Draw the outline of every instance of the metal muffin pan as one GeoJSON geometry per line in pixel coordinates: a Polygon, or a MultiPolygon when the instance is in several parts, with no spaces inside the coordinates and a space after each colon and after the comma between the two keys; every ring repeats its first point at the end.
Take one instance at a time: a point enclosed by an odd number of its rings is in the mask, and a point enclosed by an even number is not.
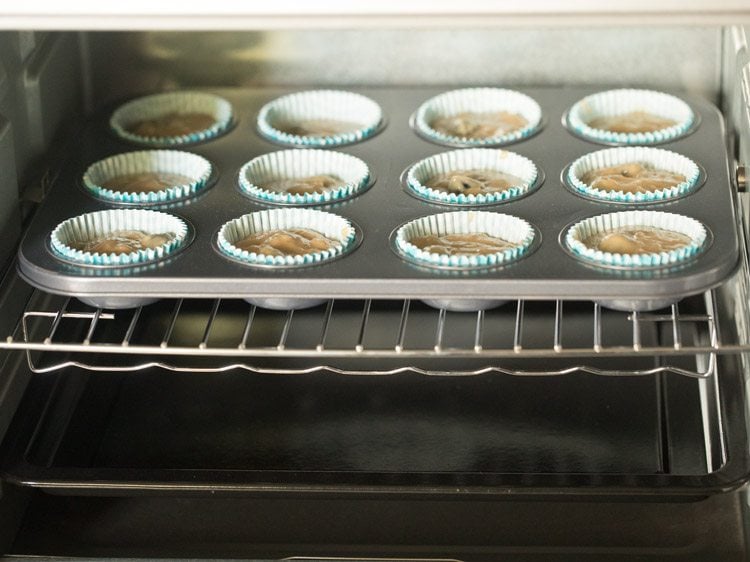
{"type": "Polygon", "coordinates": [[[410,127],[409,118],[422,101],[451,88],[354,88],[380,104],[389,123],[379,134],[360,143],[337,149],[364,159],[378,181],[364,193],[344,202],[314,207],[337,213],[360,226],[361,245],[345,258],[306,268],[254,268],[227,259],[215,249],[216,232],[225,221],[267,207],[244,196],[238,186],[238,170],[249,159],[279,149],[256,132],[256,115],[264,103],[294,90],[286,89],[228,89],[215,91],[233,104],[237,125],[223,136],[187,149],[211,160],[219,174],[215,184],[198,197],[170,205],[150,206],[182,217],[191,225],[195,237],[190,246],[169,260],[135,268],[82,268],[59,260],[49,250],[49,233],[63,220],[86,212],[117,207],[88,195],[80,186],[82,174],[90,164],[108,156],[140,148],[112,135],[107,124],[114,106],[106,108],[89,121],[64,161],[60,175],[32,221],[19,250],[19,271],[26,280],[45,291],[78,297],[90,303],[128,305],[128,300],[144,302],[169,297],[214,297],[263,299],[414,298],[453,304],[455,309],[465,309],[471,300],[546,299],[597,300],[615,307],[645,310],[663,306],[721,283],[737,268],[739,253],[734,196],[730,180],[722,114],[707,101],[677,93],[702,120],[693,133],[661,146],[691,158],[706,171],[705,185],[694,193],[674,201],[637,207],[684,214],[703,222],[713,234],[713,243],[694,259],[675,268],[650,270],[600,268],[573,258],[560,244],[561,231],[581,218],[636,207],[595,201],[575,195],[559,181],[561,171],[578,157],[602,146],[580,139],[565,129],[561,117],[574,102],[603,88],[520,88],[541,105],[546,123],[540,133],[504,148],[531,158],[547,179],[529,196],[480,209],[511,214],[529,221],[540,233],[541,243],[529,257],[493,270],[449,271],[418,266],[394,254],[389,237],[394,229],[416,217],[455,210],[456,206],[434,204],[412,197],[401,188],[401,171],[427,156],[451,149],[422,140],[410,127]]]}

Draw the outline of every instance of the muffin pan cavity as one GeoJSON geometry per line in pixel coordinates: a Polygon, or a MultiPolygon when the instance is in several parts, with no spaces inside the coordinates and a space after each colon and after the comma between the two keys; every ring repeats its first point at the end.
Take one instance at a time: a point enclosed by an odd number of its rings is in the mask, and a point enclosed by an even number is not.
{"type": "Polygon", "coordinates": [[[204,92],[181,91],[144,96],[130,101],[119,107],[110,117],[109,126],[116,135],[124,140],[143,145],[158,147],[170,147],[209,141],[226,132],[233,125],[234,117],[232,105],[226,100],[216,95],[204,92]]]}
{"type": "Polygon", "coordinates": [[[342,90],[309,90],[286,95],[273,100],[263,106],[257,115],[257,125],[259,132],[269,140],[283,145],[299,147],[328,147],[345,145],[360,142],[372,136],[384,126],[383,112],[378,104],[364,95],[342,90]]]}

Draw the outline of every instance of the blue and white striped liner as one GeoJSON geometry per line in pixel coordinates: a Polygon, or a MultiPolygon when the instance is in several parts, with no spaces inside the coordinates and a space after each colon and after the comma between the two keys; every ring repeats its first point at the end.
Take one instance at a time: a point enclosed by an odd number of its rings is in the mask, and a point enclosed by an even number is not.
{"type": "Polygon", "coordinates": [[[218,245],[222,252],[235,259],[251,265],[274,266],[291,266],[314,265],[341,256],[353,248],[356,234],[354,227],[347,219],[331,213],[309,209],[289,208],[266,210],[250,213],[229,221],[222,226],[218,234],[218,245]],[[279,229],[308,229],[316,231],[339,243],[327,250],[302,255],[270,256],[239,249],[233,244],[255,233],[279,229]]]}
{"type": "Polygon", "coordinates": [[[421,217],[405,224],[396,231],[395,244],[398,251],[407,258],[429,266],[465,268],[481,268],[503,265],[520,258],[526,253],[534,240],[535,232],[532,226],[524,220],[510,215],[481,211],[458,211],[421,217]],[[516,244],[515,246],[496,253],[484,255],[452,255],[433,253],[419,248],[409,241],[415,237],[429,235],[443,236],[449,234],[477,234],[482,233],[516,244]]]}
{"type": "Polygon", "coordinates": [[[538,103],[530,97],[517,91],[497,88],[468,88],[445,92],[426,101],[417,109],[414,122],[418,131],[425,136],[439,143],[469,147],[492,146],[514,143],[528,137],[539,129],[542,119],[542,112],[538,103]],[[453,136],[434,130],[430,125],[436,118],[459,114],[465,112],[495,112],[504,111],[521,114],[526,120],[527,126],[492,138],[473,138],[453,136]]]}
{"type": "Polygon", "coordinates": [[[295,147],[332,147],[362,141],[374,134],[382,124],[383,114],[379,105],[371,99],[357,93],[335,90],[312,90],[285,95],[268,103],[261,108],[257,118],[257,125],[261,134],[273,141],[295,147]],[[291,125],[305,120],[337,120],[360,124],[359,128],[353,131],[327,136],[304,136],[287,133],[277,128],[291,125]]]}
{"type": "Polygon", "coordinates": [[[661,143],[677,139],[687,133],[695,121],[695,116],[689,105],[677,97],[658,91],[634,89],[617,89],[602,92],[585,97],[572,106],[568,114],[568,125],[575,133],[590,140],[609,144],[632,145],[645,145],[661,143]],[[675,125],[652,132],[624,133],[592,128],[587,124],[596,118],[626,114],[634,111],[642,111],[676,121],[675,125]]]}
{"type": "Polygon", "coordinates": [[[116,209],[89,213],[72,218],[62,222],[51,233],[51,246],[55,255],[63,259],[84,265],[97,266],[123,266],[138,265],[166,258],[185,243],[188,231],[187,225],[182,219],[166,213],[139,209],[116,209]],[[153,234],[171,233],[175,236],[166,243],[156,248],[148,248],[125,254],[107,254],[86,252],[72,248],[69,243],[92,241],[114,232],[123,230],[137,230],[153,234]]]}
{"type": "Polygon", "coordinates": [[[537,180],[539,174],[536,166],[532,161],[515,153],[498,149],[482,148],[449,151],[426,158],[416,163],[408,170],[406,178],[407,187],[419,197],[433,202],[462,205],[483,205],[494,204],[517,198],[525,194],[537,180]],[[493,170],[513,175],[522,179],[522,183],[503,190],[475,195],[450,193],[425,186],[424,182],[437,175],[457,170],[493,170]]]}
{"type": "Polygon", "coordinates": [[[172,92],[145,96],[131,101],[118,108],[110,117],[110,127],[119,137],[132,142],[158,147],[168,147],[210,140],[225,131],[232,124],[233,114],[231,103],[218,96],[201,92],[172,92]],[[147,119],[154,119],[171,113],[204,113],[212,115],[215,121],[209,128],[189,134],[171,137],[161,137],[141,136],[128,131],[127,127],[132,123],[147,119]]]}
{"type": "Polygon", "coordinates": [[[666,150],[649,147],[617,147],[598,151],[583,156],[574,161],[568,169],[566,180],[574,190],[586,196],[606,201],[628,203],[656,203],[666,201],[687,194],[696,187],[700,176],[700,168],[690,159],[682,155],[666,150]],[[646,164],[653,168],[683,175],[687,179],[679,184],[668,188],[647,192],[627,192],[595,188],[584,183],[581,179],[586,173],[631,162],[646,164]]]}
{"type": "Polygon", "coordinates": [[[250,197],[267,203],[305,205],[333,203],[352,196],[369,185],[370,171],[366,163],[353,156],[338,152],[313,149],[301,150],[280,151],[263,155],[247,162],[239,171],[239,184],[242,191],[250,197]],[[275,180],[310,177],[317,175],[332,175],[343,180],[343,184],[320,193],[292,194],[263,187],[265,183],[275,180]]]}
{"type": "Polygon", "coordinates": [[[664,267],[678,264],[693,257],[705,248],[707,237],[707,231],[703,224],[694,219],[676,214],[657,211],[626,211],[600,215],[582,220],[569,228],[564,238],[566,247],[576,256],[586,261],[605,266],[641,268],[664,267]],[[643,254],[625,254],[606,252],[586,246],[583,241],[600,232],[610,232],[627,227],[645,227],[658,228],[684,234],[690,238],[692,242],[684,247],[666,252],[643,254]]]}
{"type": "Polygon", "coordinates": [[[115,155],[92,164],[83,175],[83,185],[96,197],[117,203],[132,204],[152,204],[165,203],[189,197],[197,193],[207,184],[212,172],[211,162],[200,156],[185,152],[170,150],[146,150],[115,155]],[[166,187],[158,191],[140,192],[129,192],[110,189],[102,186],[106,181],[125,175],[143,173],[164,173],[184,175],[192,180],[188,183],[166,187]]]}

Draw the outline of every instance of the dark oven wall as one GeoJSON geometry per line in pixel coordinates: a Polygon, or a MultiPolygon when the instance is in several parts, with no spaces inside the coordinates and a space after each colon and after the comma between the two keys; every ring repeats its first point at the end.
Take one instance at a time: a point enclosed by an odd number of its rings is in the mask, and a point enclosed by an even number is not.
{"type": "Polygon", "coordinates": [[[34,202],[39,200],[51,179],[45,164],[45,156],[53,140],[72,126],[83,114],[83,89],[82,54],[78,33],[30,32],[0,31],[0,273],[4,270],[8,261],[14,254],[22,228],[23,217],[31,212],[34,202]]]}

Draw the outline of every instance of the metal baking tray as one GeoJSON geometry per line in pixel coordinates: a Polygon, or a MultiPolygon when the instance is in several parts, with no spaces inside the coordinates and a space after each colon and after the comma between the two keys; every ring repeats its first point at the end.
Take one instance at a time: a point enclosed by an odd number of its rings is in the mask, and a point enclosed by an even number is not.
{"type": "Polygon", "coordinates": [[[560,179],[562,170],[579,156],[606,147],[580,139],[564,128],[562,118],[568,108],[579,99],[603,88],[521,88],[541,105],[545,120],[543,129],[533,137],[506,147],[533,160],[546,176],[543,185],[524,198],[480,209],[512,214],[533,223],[541,239],[533,253],[515,263],[491,270],[447,271],[410,264],[394,252],[390,237],[395,228],[414,218],[459,208],[425,202],[406,193],[400,180],[404,170],[422,158],[451,148],[430,143],[410,129],[410,116],[425,99],[451,88],[401,88],[353,88],[380,103],[388,122],[379,134],[361,143],[339,148],[366,161],[376,178],[373,186],[362,194],[345,202],[317,207],[353,220],[362,238],[358,248],[344,258],[311,267],[279,269],[246,266],[221,256],[215,242],[218,229],[225,221],[266,207],[241,194],[236,177],[242,164],[259,155],[283,148],[260,137],[255,125],[258,109],[265,103],[292,90],[285,88],[213,90],[233,103],[237,125],[221,138],[184,148],[208,158],[219,172],[215,184],[195,199],[156,208],[185,218],[193,232],[192,243],[169,260],[135,268],[89,268],[68,264],[54,257],[49,248],[49,233],[60,222],[75,215],[114,207],[87,194],[81,184],[82,174],[91,163],[111,155],[142,148],[116,138],[106,127],[112,107],[105,108],[87,123],[81,136],[70,141],[70,154],[58,178],[31,223],[19,251],[19,268],[23,277],[33,285],[51,293],[69,295],[105,304],[138,299],[185,297],[296,299],[363,297],[376,298],[416,298],[460,304],[477,299],[588,299],[635,309],[656,308],[720,284],[737,268],[739,252],[734,196],[730,181],[723,116],[711,103],[676,92],[701,118],[700,126],[688,136],[660,146],[692,158],[705,172],[705,183],[691,195],[671,202],[637,206],[683,214],[702,221],[710,230],[710,246],[699,257],[673,269],[625,270],[593,266],[575,259],[561,246],[560,235],[571,223],[584,217],[636,207],[630,205],[596,202],[572,193],[560,179]]]}

